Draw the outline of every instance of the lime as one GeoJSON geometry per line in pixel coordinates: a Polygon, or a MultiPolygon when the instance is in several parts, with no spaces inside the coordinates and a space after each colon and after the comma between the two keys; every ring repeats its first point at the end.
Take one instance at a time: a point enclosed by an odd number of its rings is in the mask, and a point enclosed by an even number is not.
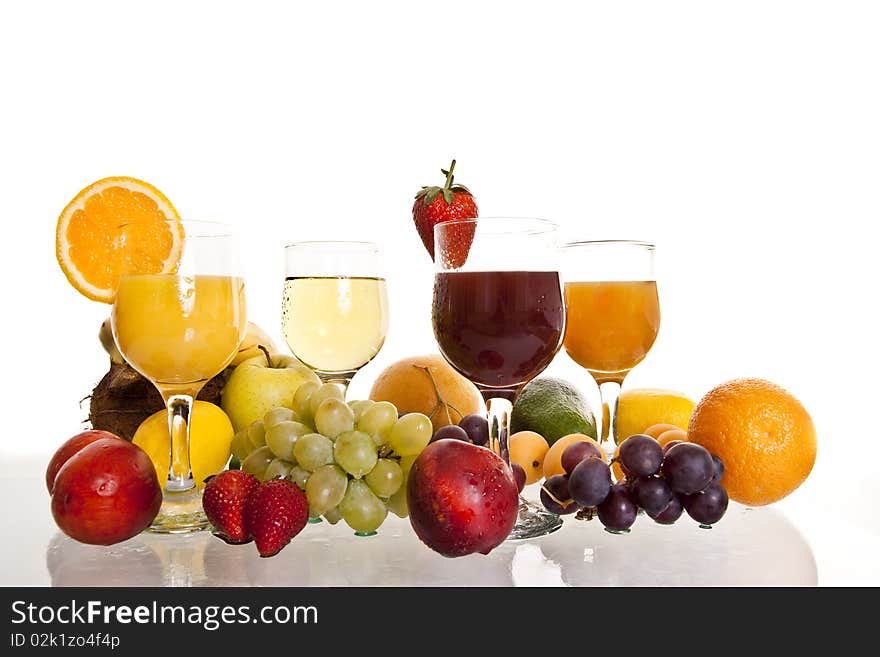
{"type": "Polygon", "coordinates": [[[595,418],[587,401],[578,389],[565,380],[548,377],[533,380],[525,386],[514,404],[511,420],[511,433],[523,431],[533,431],[544,437],[549,445],[566,435],[581,433],[596,438],[597,434],[595,418]]]}

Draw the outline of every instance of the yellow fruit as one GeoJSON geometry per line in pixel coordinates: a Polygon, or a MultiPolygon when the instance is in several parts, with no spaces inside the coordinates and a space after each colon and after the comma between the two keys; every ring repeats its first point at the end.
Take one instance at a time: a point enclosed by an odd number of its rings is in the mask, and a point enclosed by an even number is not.
{"type": "Polygon", "coordinates": [[[249,359],[263,354],[259,347],[265,348],[269,353],[273,353],[277,352],[273,341],[269,335],[261,328],[252,322],[248,322],[245,336],[240,346],[237,354],[229,365],[236,366],[249,359]]]}
{"type": "Polygon", "coordinates": [[[127,239],[126,252],[132,259],[126,264],[128,271],[146,274],[171,272],[175,270],[180,257],[183,239],[183,231],[177,211],[160,191],[148,183],[129,177],[112,177],[96,181],[79,192],[66,206],[59,217],[56,228],[56,258],[68,280],[79,292],[91,299],[107,303],[113,303],[119,275],[118,238],[120,225],[128,223],[127,238],[132,238],[137,248],[131,248],[132,241],[127,239]]]}
{"type": "Polygon", "coordinates": [[[619,398],[616,425],[616,435],[619,443],[631,435],[643,433],[646,428],[659,423],[670,424],[681,429],[687,429],[689,420],[695,404],[692,400],[681,393],[669,390],[646,388],[624,389],[619,398]]]}
{"type": "Polygon", "coordinates": [[[544,459],[549,447],[547,441],[538,433],[531,431],[520,431],[510,436],[508,442],[510,462],[521,466],[525,472],[527,485],[537,482],[542,478],[544,459]]]}
{"type": "Polygon", "coordinates": [[[609,430],[610,415],[609,408],[607,402],[602,402],[602,424],[601,437],[602,441],[608,440],[609,430]]]}
{"type": "Polygon", "coordinates": [[[675,425],[666,423],[659,423],[650,426],[640,433],[650,436],[656,440],[658,440],[661,434],[670,430],[683,430],[675,425]]]}
{"type": "Polygon", "coordinates": [[[620,444],[616,446],[615,452],[612,458],[611,469],[615,483],[623,480],[625,476],[619,463],[620,444]]]}
{"type": "MultiPolygon", "coordinates": [[[[190,427],[190,462],[194,479],[199,487],[203,487],[206,478],[219,472],[227,465],[231,452],[231,445],[234,434],[232,425],[226,414],[217,406],[208,402],[197,400],[192,407],[190,427]]],[[[167,478],[170,465],[170,438],[167,412],[163,410],[148,417],[138,428],[132,441],[147,453],[155,466],[160,483],[164,485],[167,478]]]]}
{"type": "Polygon", "coordinates": [[[547,452],[544,459],[543,470],[544,477],[548,478],[556,474],[564,474],[564,469],[561,463],[562,454],[567,446],[575,442],[581,441],[594,443],[598,447],[604,461],[608,461],[607,456],[599,443],[591,437],[584,434],[571,434],[561,438],[554,443],[547,452]]]}
{"type": "Polygon", "coordinates": [[[688,438],[722,459],[725,472],[721,481],[731,499],[749,506],[766,505],[780,500],[797,488],[810,474],[816,458],[817,440],[812,419],[798,400],[781,387],[760,379],[737,379],[718,386],[705,395],[695,409],[688,428],[688,438]]]}
{"type": "Polygon", "coordinates": [[[661,447],[665,447],[667,443],[676,440],[683,442],[688,442],[688,436],[686,431],[676,428],[675,428],[662,432],[656,439],[661,446],[661,447]]]}
{"type": "Polygon", "coordinates": [[[370,391],[369,398],[374,401],[387,401],[395,405],[399,413],[404,414],[415,412],[424,414],[431,419],[433,431],[449,424],[456,424],[466,415],[481,412],[482,397],[474,385],[458,373],[439,355],[429,355],[403,359],[389,366],[379,374],[370,391]]]}

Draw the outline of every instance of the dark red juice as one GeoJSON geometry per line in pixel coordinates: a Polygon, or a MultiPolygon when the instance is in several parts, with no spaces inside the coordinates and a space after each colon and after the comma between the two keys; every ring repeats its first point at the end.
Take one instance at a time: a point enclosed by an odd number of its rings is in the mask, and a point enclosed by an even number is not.
{"type": "Polygon", "coordinates": [[[506,271],[482,272],[445,272],[436,274],[433,301],[433,323],[436,340],[443,355],[452,366],[477,385],[501,388],[515,387],[528,381],[547,367],[559,348],[564,330],[565,313],[558,272],[506,271]]]}

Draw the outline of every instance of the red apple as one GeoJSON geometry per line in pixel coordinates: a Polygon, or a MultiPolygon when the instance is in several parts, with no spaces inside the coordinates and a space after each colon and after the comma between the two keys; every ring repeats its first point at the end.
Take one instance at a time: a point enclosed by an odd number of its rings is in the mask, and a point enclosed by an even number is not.
{"type": "Polygon", "coordinates": [[[418,537],[429,547],[447,557],[456,557],[476,552],[487,554],[505,540],[515,524],[518,513],[518,491],[511,470],[498,455],[486,448],[451,439],[444,439],[428,445],[414,462],[407,481],[407,502],[411,524],[418,537]]]}
{"type": "Polygon", "coordinates": [[[71,456],[58,472],[55,479],[51,505],[52,514],[59,527],[64,533],[78,541],[89,544],[110,545],[133,537],[148,527],[157,514],[162,502],[162,490],[159,484],[155,468],[146,453],[134,444],[116,437],[98,439],[71,456]]]}
{"type": "Polygon", "coordinates": [[[87,445],[101,438],[116,438],[122,440],[113,434],[106,431],[98,430],[90,430],[78,434],[69,439],[60,446],[51,459],[47,468],[46,475],[46,483],[50,496],[52,492],[56,476],[58,472],[67,461],[71,457],[81,449],[87,445]]]}

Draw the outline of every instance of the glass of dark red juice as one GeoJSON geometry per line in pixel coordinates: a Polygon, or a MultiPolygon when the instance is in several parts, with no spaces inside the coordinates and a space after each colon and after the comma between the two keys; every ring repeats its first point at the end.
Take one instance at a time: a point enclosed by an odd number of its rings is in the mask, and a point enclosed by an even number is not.
{"type": "MultiPolygon", "coordinates": [[[[509,464],[508,441],[512,405],[521,388],[548,366],[560,347],[564,333],[565,311],[557,261],[557,226],[548,220],[516,218],[480,218],[438,224],[435,228],[435,260],[436,270],[433,301],[433,328],[441,353],[450,364],[479,388],[486,403],[490,434],[489,446],[509,464]]],[[[561,527],[562,519],[521,497],[518,520],[509,537],[513,539],[531,538],[549,533],[561,527]]]]}

